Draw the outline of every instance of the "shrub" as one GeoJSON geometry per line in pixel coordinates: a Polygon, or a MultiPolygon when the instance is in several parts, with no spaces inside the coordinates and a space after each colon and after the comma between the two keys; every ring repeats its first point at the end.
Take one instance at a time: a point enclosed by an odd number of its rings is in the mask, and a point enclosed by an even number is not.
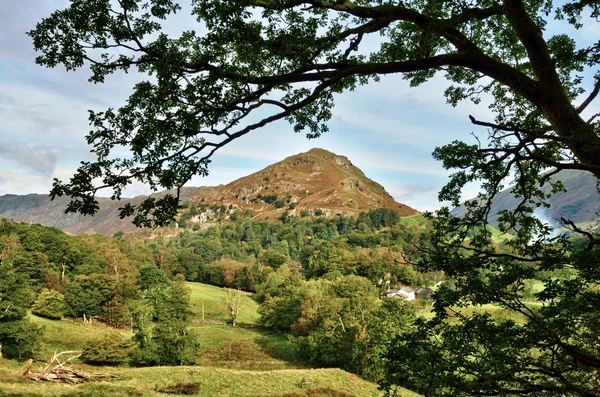
{"type": "Polygon", "coordinates": [[[64,316],[67,309],[63,294],[60,293],[54,290],[49,290],[43,289],[32,307],[32,313],[45,318],[54,319],[60,319],[64,316]]]}
{"type": "Polygon", "coordinates": [[[42,329],[26,319],[20,319],[20,320],[0,322],[0,345],[2,355],[8,358],[15,358],[22,359],[31,357],[39,350],[40,344],[40,337],[42,329]]]}
{"type": "Polygon", "coordinates": [[[81,358],[82,361],[89,364],[112,365],[117,365],[123,363],[131,354],[133,346],[130,340],[117,331],[108,331],[99,338],[89,340],[84,346],[81,358]]]}
{"type": "Polygon", "coordinates": [[[276,208],[281,208],[285,207],[287,203],[286,203],[285,199],[281,198],[274,201],[273,204],[276,208]]]}

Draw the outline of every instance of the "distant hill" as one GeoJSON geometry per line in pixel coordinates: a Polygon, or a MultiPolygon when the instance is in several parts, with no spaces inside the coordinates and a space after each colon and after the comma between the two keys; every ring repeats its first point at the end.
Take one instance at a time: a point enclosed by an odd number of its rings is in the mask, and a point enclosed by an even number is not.
{"type": "Polygon", "coordinates": [[[194,204],[206,203],[210,205],[215,203],[228,208],[252,211],[257,219],[277,219],[285,212],[291,215],[308,214],[313,215],[318,214],[328,217],[339,215],[357,217],[361,212],[381,208],[396,209],[401,216],[411,216],[420,213],[409,206],[396,202],[390,194],[379,184],[370,179],[347,158],[322,149],[315,148],[307,152],[288,157],[257,172],[224,185],[206,189],[190,200],[194,204]]]}
{"type": "MultiPolygon", "coordinates": [[[[370,179],[347,158],[322,149],[312,150],[289,157],[258,172],[217,187],[187,187],[182,189],[181,202],[188,208],[193,207],[194,214],[190,216],[191,210],[183,210],[182,215],[193,223],[206,227],[216,222],[227,222],[235,211],[242,211],[257,219],[278,220],[286,210],[290,215],[322,216],[330,217],[339,215],[357,217],[361,212],[381,208],[396,209],[402,217],[416,215],[420,212],[394,200],[381,185],[370,179]],[[210,209],[219,207],[220,212],[210,209]]],[[[25,196],[13,195],[0,196],[0,216],[21,222],[36,223],[57,227],[69,233],[98,233],[110,235],[120,230],[129,232],[137,230],[130,219],[119,219],[119,208],[129,202],[140,203],[146,195],[114,202],[107,198],[98,198],[100,209],[94,217],[87,217],[77,214],[64,214],[69,198],[60,198],[52,202],[47,195],[30,194],[25,196]]]]}
{"type": "MultiPolygon", "coordinates": [[[[129,202],[138,203],[148,196],[138,196],[133,198],[116,201],[106,198],[98,198],[100,209],[96,215],[92,217],[73,213],[65,214],[64,211],[69,201],[65,196],[51,201],[48,195],[39,194],[17,195],[8,194],[0,197],[0,217],[8,218],[15,221],[40,224],[57,227],[71,234],[84,233],[98,233],[110,235],[120,230],[127,232],[134,231],[139,228],[132,224],[132,219],[119,219],[119,208],[129,202]]],[[[204,187],[187,187],[182,189],[181,195],[183,201],[203,191],[204,187]]],[[[161,192],[156,195],[166,194],[161,192]]]]}
{"type": "MultiPolygon", "coordinates": [[[[556,226],[560,217],[569,219],[579,224],[588,224],[598,220],[597,212],[600,211],[600,195],[597,189],[598,180],[594,176],[587,172],[575,170],[565,170],[552,177],[553,181],[560,180],[568,191],[555,194],[549,199],[550,208],[546,208],[540,207],[540,216],[547,219],[552,225],[556,226]]],[[[513,196],[509,188],[502,191],[494,200],[492,204],[492,215],[489,222],[496,227],[498,225],[497,219],[499,211],[510,209],[514,209],[521,200],[513,196]]],[[[453,214],[458,216],[465,212],[462,206],[452,210],[453,214]]],[[[543,189],[546,193],[550,193],[550,185],[546,184],[543,189]]]]}

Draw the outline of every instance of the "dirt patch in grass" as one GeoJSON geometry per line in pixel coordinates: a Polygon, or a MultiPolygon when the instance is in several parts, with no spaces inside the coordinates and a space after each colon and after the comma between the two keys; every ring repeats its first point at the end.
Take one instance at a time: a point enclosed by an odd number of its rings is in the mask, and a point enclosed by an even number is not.
{"type": "Polygon", "coordinates": [[[345,391],[337,390],[332,388],[326,387],[328,388],[314,388],[308,389],[304,391],[299,391],[290,393],[286,393],[281,395],[274,395],[270,397],[358,397],[360,396],[345,391]]]}
{"type": "Polygon", "coordinates": [[[156,389],[157,392],[169,394],[176,394],[191,395],[198,394],[201,389],[200,383],[179,383],[172,386],[168,386],[156,389]]]}

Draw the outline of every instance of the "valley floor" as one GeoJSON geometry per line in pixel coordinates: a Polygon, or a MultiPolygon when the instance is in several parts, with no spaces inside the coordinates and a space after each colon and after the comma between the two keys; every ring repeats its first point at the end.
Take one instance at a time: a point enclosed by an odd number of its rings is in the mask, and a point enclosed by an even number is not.
{"type": "MultiPolygon", "coordinates": [[[[162,396],[184,394],[166,394],[157,390],[184,384],[199,385],[197,396],[257,397],[302,397],[307,396],[356,397],[381,396],[378,386],[355,375],[336,368],[320,369],[308,368],[295,360],[293,347],[285,336],[255,326],[258,319],[257,305],[248,294],[244,299],[244,309],[240,314],[241,323],[251,326],[247,328],[219,324],[225,317],[225,309],[222,303],[225,292],[220,288],[197,283],[188,283],[192,291],[191,295],[194,327],[198,329],[201,339],[200,361],[198,366],[189,367],[155,367],[141,368],[119,367],[101,367],[76,364],[87,372],[96,373],[110,373],[119,376],[120,380],[98,382],[75,385],[44,382],[36,383],[22,376],[19,370],[23,363],[15,360],[5,360],[0,363],[0,396],[21,397],[70,396],[162,396]],[[204,322],[201,316],[204,307],[204,322]]],[[[87,340],[101,335],[107,329],[100,324],[89,326],[77,321],[54,321],[31,315],[32,322],[44,327],[41,350],[32,368],[34,372],[54,351],[80,350],[87,340]]],[[[405,397],[418,396],[406,390],[405,397]]],[[[128,331],[122,330],[125,335],[130,335],[128,331]]]]}

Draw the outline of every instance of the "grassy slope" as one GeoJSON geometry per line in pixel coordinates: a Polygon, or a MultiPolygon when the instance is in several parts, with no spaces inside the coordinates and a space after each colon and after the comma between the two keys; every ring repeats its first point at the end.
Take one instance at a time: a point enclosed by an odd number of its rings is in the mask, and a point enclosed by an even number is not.
{"type": "MultiPolygon", "coordinates": [[[[402,217],[399,221],[407,225],[412,226],[424,227],[428,221],[427,220],[424,215],[417,215],[413,216],[407,217],[402,217]]],[[[512,237],[508,234],[504,234],[498,229],[492,225],[488,225],[488,229],[492,235],[492,240],[496,243],[500,243],[512,237]]]]}
{"type": "MultiPolygon", "coordinates": [[[[187,285],[191,290],[191,295],[192,311],[195,319],[201,319],[202,315],[202,303],[204,300],[204,314],[206,320],[215,320],[226,321],[228,317],[225,305],[225,289],[201,283],[188,282],[187,285]]],[[[242,300],[242,306],[238,318],[238,323],[252,324],[256,324],[260,315],[257,313],[258,303],[252,299],[250,294],[246,293],[242,300]]]]}
{"type": "MultiPolygon", "coordinates": [[[[276,396],[291,392],[300,392],[309,388],[331,388],[345,391],[357,396],[380,396],[377,386],[354,375],[338,369],[315,369],[268,371],[252,371],[205,367],[161,367],[139,368],[87,368],[91,371],[108,372],[121,376],[122,380],[81,385],[54,384],[44,383],[36,384],[23,378],[15,372],[0,368],[0,395],[41,396],[163,396],[166,394],[158,393],[154,389],[181,383],[200,383],[201,390],[198,396],[227,396],[234,397],[276,396]]],[[[406,397],[417,395],[407,392],[406,397]]]]}
{"type": "Polygon", "coordinates": [[[401,217],[399,221],[408,225],[416,225],[420,226],[426,223],[427,221],[424,216],[424,215],[419,214],[419,215],[410,216],[406,217],[401,217]]]}
{"type": "MultiPolygon", "coordinates": [[[[118,381],[93,383],[82,385],[35,383],[22,377],[17,371],[22,363],[12,360],[4,360],[0,365],[0,396],[146,396],[166,396],[154,389],[182,383],[198,383],[202,386],[199,396],[253,396],[278,397],[288,393],[297,393],[298,397],[321,394],[310,389],[322,389],[329,388],[345,392],[344,396],[381,396],[376,385],[339,369],[311,369],[301,368],[294,361],[294,352],[286,337],[260,328],[247,329],[217,324],[196,324],[201,339],[200,366],[192,367],[164,367],[136,368],[94,367],[82,365],[88,372],[103,372],[116,374],[124,379],[118,381]]],[[[78,322],[54,321],[31,315],[31,321],[44,327],[41,352],[36,359],[43,361],[55,351],[79,350],[88,339],[101,335],[106,329],[100,325],[85,326],[78,322]]],[[[220,301],[224,293],[220,288],[190,282],[194,311],[201,307],[201,298],[205,299],[205,320],[220,319],[223,314],[220,301]]],[[[241,317],[242,322],[255,323],[258,317],[256,310],[258,305],[247,295],[246,308],[241,317]]],[[[411,397],[419,395],[406,391],[402,396],[411,397]]],[[[129,331],[123,330],[124,335],[130,335],[129,331]]],[[[34,364],[33,369],[37,370],[38,364],[34,364]]]]}

